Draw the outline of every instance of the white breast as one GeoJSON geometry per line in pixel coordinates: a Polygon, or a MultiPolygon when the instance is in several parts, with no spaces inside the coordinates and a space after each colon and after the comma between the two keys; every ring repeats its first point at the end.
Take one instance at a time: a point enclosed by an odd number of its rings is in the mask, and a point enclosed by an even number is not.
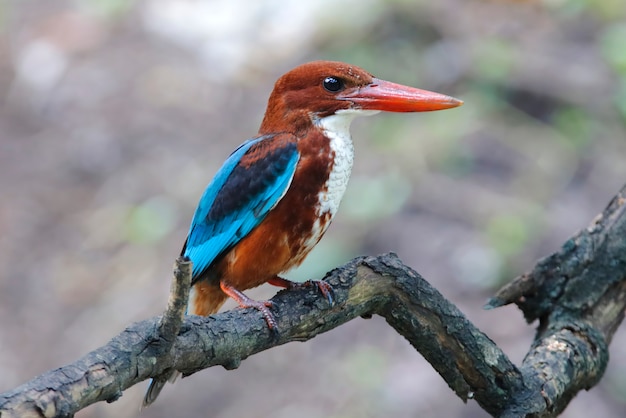
{"type": "Polygon", "coordinates": [[[323,130],[325,134],[330,140],[330,145],[331,151],[334,155],[334,162],[328,179],[323,190],[319,195],[318,215],[320,216],[326,213],[330,213],[330,220],[334,217],[347,187],[353,165],[354,149],[349,130],[352,120],[358,116],[368,116],[379,112],[377,111],[370,111],[350,109],[351,110],[341,110],[330,116],[318,120],[318,124],[323,130]]]}
{"type": "Polygon", "coordinates": [[[353,165],[354,151],[353,144],[348,130],[340,131],[333,131],[325,129],[325,134],[330,140],[330,147],[333,158],[333,164],[328,179],[319,195],[318,216],[328,212],[331,218],[335,215],[347,187],[353,165]]]}
{"type": "Polygon", "coordinates": [[[354,149],[349,130],[352,120],[358,116],[366,116],[380,113],[377,111],[348,109],[337,111],[334,115],[314,120],[314,123],[322,129],[326,137],[330,139],[330,145],[331,151],[334,155],[333,163],[329,177],[318,196],[318,204],[316,210],[316,220],[313,226],[310,236],[305,239],[302,246],[303,250],[300,254],[296,264],[300,263],[308,253],[319,241],[330,224],[337,211],[348,184],[353,163],[354,149]]]}
{"type": "Polygon", "coordinates": [[[317,125],[321,127],[325,134],[330,140],[330,148],[334,156],[332,168],[327,181],[318,196],[319,202],[316,215],[320,219],[328,219],[322,226],[317,221],[312,239],[314,246],[319,240],[336,214],[345,191],[350,177],[354,156],[354,149],[349,130],[351,123],[356,116],[366,116],[379,113],[379,111],[349,109],[347,110],[340,110],[333,115],[322,118],[316,121],[317,125]]]}

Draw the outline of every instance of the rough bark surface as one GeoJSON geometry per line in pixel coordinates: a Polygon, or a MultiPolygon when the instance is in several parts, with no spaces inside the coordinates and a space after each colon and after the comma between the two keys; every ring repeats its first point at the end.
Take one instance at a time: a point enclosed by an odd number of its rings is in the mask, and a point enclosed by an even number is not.
{"type": "Polygon", "coordinates": [[[71,364],[48,372],[0,396],[0,417],[70,417],[83,408],[97,401],[113,402],[129,387],[148,378],[162,378],[171,369],[180,370],[185,376],[218,364],[232,370],[249,356],[287,342],[308,340],[359,316],[381,315],[427,359],[460,398],[476,400],[491,416],[512,417],[549,417],[558,415],[579,390],[593,387],[602,376],[608,362],[608,344],[623,318],[626,304],[626,185],[591,225],[566,242],[560,251],[540,261],[532,271],[517,278],[490,300],[487,307],[492,308],[508,303],[516,303],[529,321],[540,319],[537,335],[521,366],[515,366],[495,343],[468,321],[461,312],[418,274],[392,254],[358,258],[328,273],[325,279],[334,289],[336,303],[332,306],[313,289],[282,291],[273,299],[280,335],[270,333],[258,311],[238,309],[209,317],[181,316],[189,287],[190,265],[186,260],[177,260],[170,301],[164,315],[133,324],[106,344],[71,364]]]}

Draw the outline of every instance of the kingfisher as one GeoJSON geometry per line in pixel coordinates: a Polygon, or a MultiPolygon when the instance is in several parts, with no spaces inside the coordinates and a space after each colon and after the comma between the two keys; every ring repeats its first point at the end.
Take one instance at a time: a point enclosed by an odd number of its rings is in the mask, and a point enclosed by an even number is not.
{"type": "MultiPolygon", "coordinates": [[[[336,214],[350,177],[354,153],[349,127],[355,117],[372,115],[381,111],[396,112],[416,112],[442,110],[459,106],[464,102],[449,96],[385,81],[356,66],[340,62],[314,61],[296,67],[279,78],[269,98],[266,111],[257,136],[243,143],[228,157],[202,195],[192,220],[181,254],[193,261],[192,278],[187,314],[207,316],[216,313],[229,296],[242,307],[255,308],[261,312],[270,330],[277,330],[277,323],[271,311],[272,302],[252,300],[242,292],[266,283],[286,288],[314,286],[332,303],[332,288],[324,281],[292,282],[279,275],[301,263],[322,237],[336,214]]],[[[144,399],[144,407],[155,401],[166,381],[153,379],[144,399]]]]}

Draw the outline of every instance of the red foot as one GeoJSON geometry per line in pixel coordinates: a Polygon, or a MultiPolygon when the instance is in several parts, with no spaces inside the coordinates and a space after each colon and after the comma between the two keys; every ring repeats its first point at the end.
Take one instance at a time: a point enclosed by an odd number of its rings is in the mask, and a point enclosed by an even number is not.
{"type": "Polygon", "coordinates": [[[268,328],[272,331],[277,331],[277,323],[269,308],[273,307],[273,303],[270,301],[257,301],[250,298],[240,291],[220,280],[220,287],[224,293],[236,301],[243,308],[255,308],[261,312],[267,324],[268,328]]]}
{"type": "Polygon", "coordinates": [[[324,281],[308,280],[302,283],[296,282],[291,281],[278,276],[277,276],[267,282],[272,285],[289,289],[295,289],[308,288],[313,286],[317,286],[317,287],[322,294],[328,301],[332,306],[334,303],[333,290],[331,285],[324,281]]]}

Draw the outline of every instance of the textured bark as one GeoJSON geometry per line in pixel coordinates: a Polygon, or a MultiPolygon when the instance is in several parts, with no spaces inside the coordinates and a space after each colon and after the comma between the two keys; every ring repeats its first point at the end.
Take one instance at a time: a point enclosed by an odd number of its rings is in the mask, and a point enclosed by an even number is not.
{"type": "MultiPolygon", "coordinates": [[[[579,390],[592,388],[602,377],[608,362],[608,346],[617,328],[622,322],[626,305],[626,185],[611,201],[605,210],[592,221],[591,225],[568,240],[559,251],[539,261],[533,270],[515,279],[499,291],[488,303],[487,307],[495,307],[510,303],[516,303],[529,322],[538,319],[539,325],[534,343],[523,362],[522,369],[525,375],[534,377],[538,389],[545,399],[546,407],[539,408],[535,416],[553,416],[562,411],[579,390]]],[[[517,412],[516,407],[512,406],[508,411],[517,412]]]]}
{"type": "Polygon", "coordinates": [[[608,361],[608,344],[623,318],[626,301],[626,247],[625,186],[593,224],[566,242],[560,251],[540,261],[533,271],[518,278],[501,290],[488,304],[488,309],[513,302],[521,308],[528,320],[539,319],[538,334],[520,368],[516,367],[492,341],[465,318],[463,314],[417,273],[403,264],[394,254],[358,258],[326,275],[325,279],[334,287],[335,301],[333,307],[313,289],[282,291],[273,299],[280,335],[270,333],[258,311],[237,309],[207,318],[181,315],[188,290],[190,264],[178,259],[170,301],[164,315],[133,324],[105,345],[72,364],[48,372],[0,396],[0,417],[70,417],[83,408],[97,401],[114,402],[125,389],[150,377],[161,378],[174,368],[188,375],[217,364],[233,370],[248,356],[287,342],[308,340],[359,316],[381,315],[425,357],[461,399],[475,399],[490,415],[506,417],[548,417],[558,415],[579,390],[593,387],[602,376],[608,361]]]}

